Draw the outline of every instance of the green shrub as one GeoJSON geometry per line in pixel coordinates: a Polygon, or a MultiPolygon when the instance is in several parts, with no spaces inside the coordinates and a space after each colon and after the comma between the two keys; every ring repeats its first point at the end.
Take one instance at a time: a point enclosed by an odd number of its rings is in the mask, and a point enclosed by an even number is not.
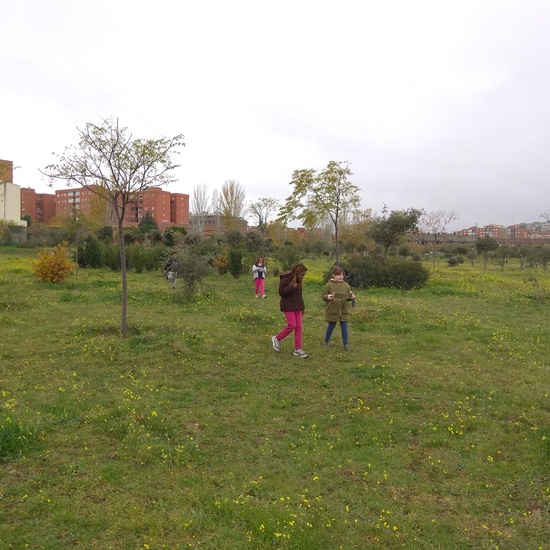
{"type": "Polygon", "coordinates": [[[294,264],[298,263],[301,259],[301,254],[299,250],[293,245],[289,243],[286,243],[283,248],[276,250],[273,254],[279,263],[283,271],[291,268],[294,264]]]}
{"type": "Polygon", "coordinates": [[[462,256],[458,255],[459,256],[453,255],[448,258],[447,262],[450,267],[454,267],[460,264],[464,264],[464,259],[462,256]]]}
{"type": "Polygon", "coordinates": [[[78,245],[78,262],[81,267],[87,267],[98,268],[103,266],[102,254],[100,242],[95,238],[90,238],[78,245]]]}
{"type": "Polygon", "coordinates": [[[164,246],[155,246],[151,247],[147,247],[144,249],[144,253],[145,271],[153,271],[157,270],[159,265],[162,261],[165,251],[166,250],[164,246]]]}
{"type": "Polygon", "coordinates": [[[383,262],[370,257],[353,257],[348,263],[349,276],[348,281],[351,286],[358,289],[372,287],[382,287],[407,290],[424,287],[429,277],[429,271],[420,263],[415,261],[405,260],[397,257],[391,258],[386,258],[383,262]]]}
{"type": "Polygon", "coordinates": [[[243,265],[242,260],[243,256],[241,250],[230,250],[228,257],[228,267],[229,271],[234,278],[238,279],[243,272],[243,265]]]}
{"type": "Polygon", "coordinates": [[[136,273],[141,273],[144,271],[145,263],[145,255],[143,246],[136,243],[132,243],[126,247],[126,252],[127,264],[130,269],[134,269],[136,273]]]}
{"type": "Polygon", "coordinates": [[[101,241],[110,242],[113,238],[113,228],[109,226],[105,226],[97,230],[97,239],[101,241]]]}
{"type": "Polygon", "coordinates": [[[283,272],[282,266],[276,258],[272,257],[264,257],[264,263],[268,271],[268,276],[277,277],[283,272]]]}
{"type": "Polygon", "coordinates": [[[187,251],[188,252],[178,252],[177,259],[177,265],[176,269],[178,277],[178,285],[182,288],[185,299],[192,299],[197,292],[199,285],[207,275],[211,274],[213,269],[210,265],[208,256],[198,256],[187,251]]]}
{"type": "Polygon", "coordinates": [[[114,271],[118,271],[121,267],[119,247],[118,245],[106,244],[105,245],[102,251],[103,263],[104,265],[114,271]]]}
{"type": "Polygon", "coordinates": [[[156,271],[166,255],[166,248],[163,246],[146,246],[138,243],[134,243],[127,246],[126,251],[127,264],[130,269],[134,269],[136,273],[141,273],[144,271],[156,271]]]}
{"type": "Polygon", "coordinates": [[[383,264],[384,279],[382,286],[397,289],[410,290],[424,287],[430,276],[429,272],[421,263],[394,258],[383,264]]]}
{"type": "Polygon", "coordinates": [[[351,258],[348,262],[347,267],[349,272],[348,283],[354,288],[358,289],[381,286],[380,282],[383,278],[382,271],[382,263],[373,259],[374,258],[363,256],[357,256],[351,258]]]}

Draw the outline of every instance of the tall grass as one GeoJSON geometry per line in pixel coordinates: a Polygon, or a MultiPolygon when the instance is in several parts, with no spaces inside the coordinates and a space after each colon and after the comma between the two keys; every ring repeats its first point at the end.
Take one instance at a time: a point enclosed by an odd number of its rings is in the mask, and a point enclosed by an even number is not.
{"type": "Polygon", "coordinates": [[[331,348],[322,348],[325,324],[319,275],[329,266],[309,262],[305,290],[304,347],[310,356],[306,361],[292,356],[292,341],[284,340],[282,353],[272,351],[270,337],[283,327],[274,278],[267,278],[267,299],[256,301],[251,277],[216,276],[209,279],[196,300],[186,300],[158,273],[129,274],[129,339],[119,337],[119,277],[109,270],[81,270],[64,285],[40,284],[32,277],[31,252],[0,248],[0,548],[61,548],[354,549],[387,548],[533,549],[550,547],[550,415],[548,298],[550,276],[545,272],[528,273],[516,266],[484,272],[480,266],[440,267],[425,289],[410,292],[379,290],[360,291],[350,324],[353,353],[343,352],[336,329],[331,348]]]}

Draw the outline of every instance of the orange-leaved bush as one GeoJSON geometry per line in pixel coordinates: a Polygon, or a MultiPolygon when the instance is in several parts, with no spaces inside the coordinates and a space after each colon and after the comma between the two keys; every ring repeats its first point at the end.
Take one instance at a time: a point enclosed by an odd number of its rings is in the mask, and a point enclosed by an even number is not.
{"type": "Polygon", "coordinates": [[[70,273],[76,266],[69,258],[69,248],[65,242],[54,247],[53,251],[43,248],[38,250],[38,260],[33,263],[34,272],[37,278],[42,282],[64,282],[68,277],[70,273]]]}

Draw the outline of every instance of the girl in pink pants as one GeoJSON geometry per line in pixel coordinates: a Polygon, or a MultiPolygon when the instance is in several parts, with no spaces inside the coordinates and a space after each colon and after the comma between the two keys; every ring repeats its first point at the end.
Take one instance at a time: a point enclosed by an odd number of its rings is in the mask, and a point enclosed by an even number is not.
{"type": "Polygon", "coordinates": [[[302,287],[303,281],[307,268],[302,264],[295,264],[291,269],[285,272],[280,275],[279,295],[281,296],[280,303],[280,309],[284,314],[287,323],[283,330],[276,335],[272,337],[272,343],[275,351],[281,352],[281,342],[285,337],[294,332],[294,355],[301,358],[305,358],[309,356],[302,350],[302,320],[305,307],[302,295],[302,287]]]}
{"type": "Polygon", "coordinates": [[[265,266],[263,257],[259,257],[255,263],[252,268],[254,280],[255,290],[255,297],[257,298],[261,296],[262,298],[266,298],[265,289],[265,278],[267,273],[267,269],[265,266]]]}

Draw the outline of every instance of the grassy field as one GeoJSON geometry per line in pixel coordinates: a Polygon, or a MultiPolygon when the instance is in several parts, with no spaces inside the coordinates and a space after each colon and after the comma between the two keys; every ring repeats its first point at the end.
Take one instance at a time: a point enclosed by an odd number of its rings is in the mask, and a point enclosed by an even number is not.
{"type": "Polygon", "coordinates": [[[119,274],[105,270],[81,270],[63,285],[37,283],[30,268],[35,251],[0,248],[0,548],[196,549],[488,549],[550,549],[550,274],[519,269],[462,265],[452,269],[441,264],[425,289],[411,292],[384,290],[359,291],[350,326],[352,353],[343,352],[337,327],[331,347],[322,348],[324,330],[321,276],[327,265],[306,259],[304,349],[311,355],[306,361],[292,356],[293,345],[287,338],[279,355],[272,350],[270,337],[283,327],[274,278],[267,279],[268,299],[256,301],[251,277],[212,276],[195,302],[186,302],[159,273],[129,274],[129,339],[119,338],[120,290],[119,274]]]}

